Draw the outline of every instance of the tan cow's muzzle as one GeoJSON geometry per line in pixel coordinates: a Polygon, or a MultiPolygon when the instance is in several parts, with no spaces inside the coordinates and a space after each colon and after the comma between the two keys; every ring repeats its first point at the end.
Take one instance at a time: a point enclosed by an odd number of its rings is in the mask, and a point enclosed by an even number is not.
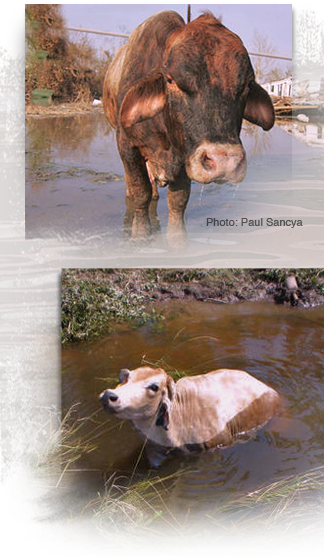
{"type": "Polygon", "coordinates": [[[116,393],[112,390],[107,389],[101,393],[99,397],[99,399],[102,404],[104,409],[109,412],[112,413],[116,413],[118,409],[118,397],[116,393]]]}

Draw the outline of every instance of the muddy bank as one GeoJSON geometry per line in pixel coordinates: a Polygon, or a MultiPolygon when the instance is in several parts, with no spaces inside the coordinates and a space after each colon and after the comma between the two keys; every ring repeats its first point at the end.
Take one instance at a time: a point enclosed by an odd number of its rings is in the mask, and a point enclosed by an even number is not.
{"type": "Polygon", "coordinates": [[[25,105],[25,117],[39,117],[62,116],[60,117],[69,116],[75,116],[91,114],[101,112],[103,113],[103,109],[102,105],[98,105],[94,106],[91,102],[81,101],[77,101],[69,103],[55,104],[48,106],[36,105],[32,103],[25,105]]]}
{"type": "Polygon", "coordinates": [[[264,301],[307,308],[324,304],[324,270],[320,269],[291,270],[287,269],[244,270],[236,269],[216,270],[194,269],[116,269],[93,270],[82,269],[78,270],[64,270],[62,274],[62,342],[81,340],[88,340],[101,334],[114,331],[119,324],[130,323],[136,327],[150,321],[164,318],[155,307],[154,302],[166,301],[174,299],[183,300],[193,300],[218,304],[232,303],[246,301],[264,301]]]}

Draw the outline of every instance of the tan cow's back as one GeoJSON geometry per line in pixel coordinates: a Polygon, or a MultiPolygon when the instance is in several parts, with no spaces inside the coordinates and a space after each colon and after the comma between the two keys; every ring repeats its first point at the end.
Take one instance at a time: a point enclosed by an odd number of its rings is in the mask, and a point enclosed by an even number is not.
{"type": "Polygon", "coordinates": [[[206,448],[228,445],[233,442],[238,435],[252,430],[264,424],[274,415],[278,408],[280,399],[278,393],[244,371],[236,370],[221,369],[203,375],[182,378],[176,383],[175,396],[171,404],[169,429],[165,431],[160,426],[137,424],[138,428],[153,442],[166,447],[179,447],[183,448],[202,445],[206,448]]]}

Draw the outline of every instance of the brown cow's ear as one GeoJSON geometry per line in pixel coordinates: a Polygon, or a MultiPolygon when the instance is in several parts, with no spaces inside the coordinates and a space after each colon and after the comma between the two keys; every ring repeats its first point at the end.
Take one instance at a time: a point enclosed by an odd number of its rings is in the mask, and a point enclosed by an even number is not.
{"type": "Polygon", "coordinates": [[[166,101],[166,94],[165,83],[163,75],[158,73],[143,80],[136,84],[127,92],[120,109],[120,120],[122,127],[127,128],[144,120],[151,118],[161,112],[165,105],[166,101]]]}
{"type": "Polygon", "coordinates": [[[271,129],[275,121],[275,115],[273,105],[268,94],[260,85],[253,81],[250,85],[250,90],[247,99],[244,111],[244,118],[250,122],[262,127],[266,131],[271,129]]]}

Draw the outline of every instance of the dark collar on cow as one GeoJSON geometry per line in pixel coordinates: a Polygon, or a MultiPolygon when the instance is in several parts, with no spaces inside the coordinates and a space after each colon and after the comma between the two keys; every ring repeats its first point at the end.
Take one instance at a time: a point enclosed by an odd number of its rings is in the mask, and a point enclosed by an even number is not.
{"type": "Polygon", "coordinates": [[[159,406],[157,415],[156,426],[161,426],[166,430],[168,430],[169,422],[169,414],[168,407],[167,403],[162,400],[159,406]]]}

